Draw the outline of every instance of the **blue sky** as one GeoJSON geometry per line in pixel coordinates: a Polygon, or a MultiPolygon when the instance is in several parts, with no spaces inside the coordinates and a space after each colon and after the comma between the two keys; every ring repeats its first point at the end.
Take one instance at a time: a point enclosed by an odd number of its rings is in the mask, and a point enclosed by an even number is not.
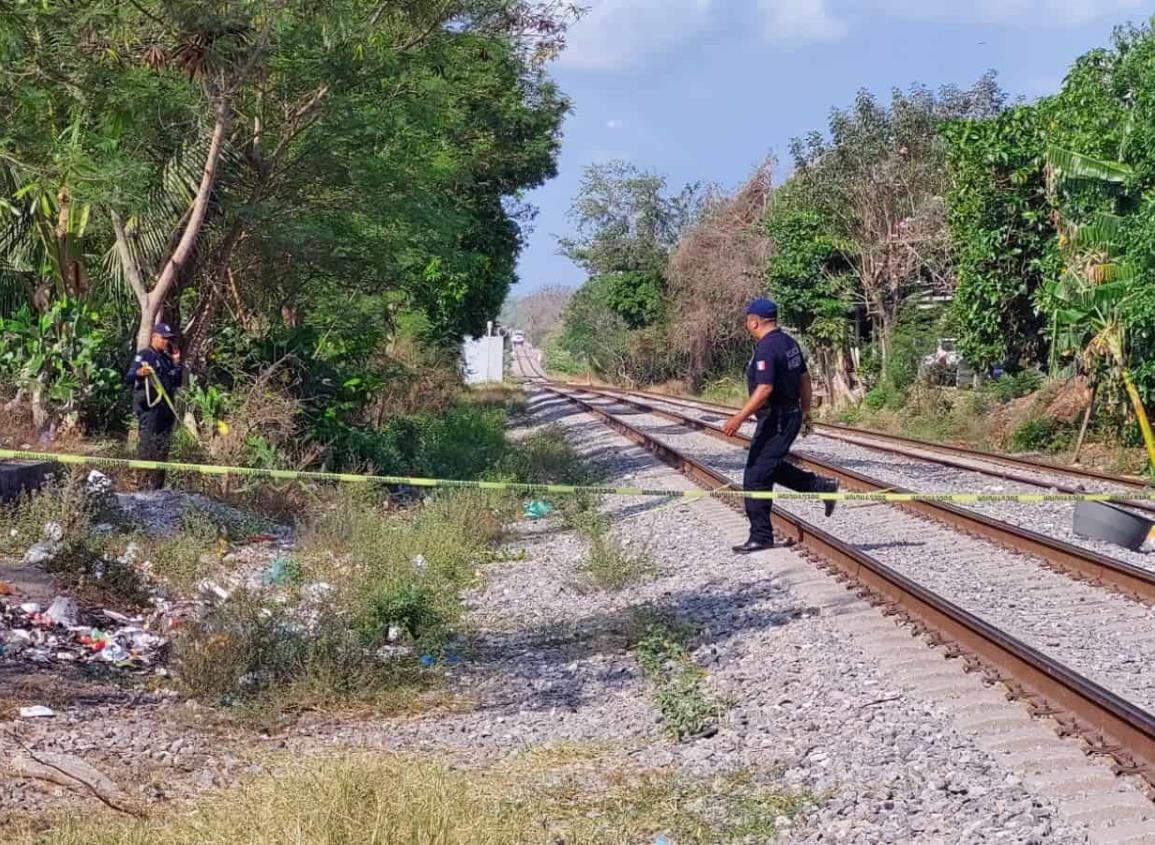
{"type": "Polygon", "coordinates": [[[520,282],[511,293],[517,297],[546,284],[580,285],[585,274],[557,252],[557,237],[568,232],[567,212],[585,166],[617,157],[668,176],[672,187],[698,180],[737,187],[767,154],[775,154],[784,170],[790,138],[824,126],[831,106],[848,106],[861,86],[881,94],[912,83],[968,85],[989,69],[997,70],[1003,89],[1030,98],[1056,91],[1070,63],[1088,49],[1108,44],[1112,29],[1121,22],[1146,20],[1155,14],[1155,0],[584,0],[591,11],[571,30],[568,49],[552,68],[552,74],[574,104],[567,122],[559,176],[527,197],[540,210],[519,265],[520,282]]]}

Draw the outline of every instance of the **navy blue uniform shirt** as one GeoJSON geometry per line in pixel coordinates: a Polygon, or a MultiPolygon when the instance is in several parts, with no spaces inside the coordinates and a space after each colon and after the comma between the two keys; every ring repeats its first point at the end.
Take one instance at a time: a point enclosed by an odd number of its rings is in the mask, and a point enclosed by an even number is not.
{"type": "MultiPolygon", "coordinates": [[[[141,363],[148,363],[156,373],[157,378],[171,399],[182,384],[182,365],[174,362],[170,356],[163,352],[158,352],[150,347],[140,351],[136,354],[124,380],[126,385],[132,386],[134,390],[143,390],[146,379],[139,376],[138,371],[141,363]]],[[[151,385],[155,392],[155,384],[151,385]]],[[[151,376],[147,379],[151,381],[151,376]]]]}
{"type": "Polygon", "coordinates": [[[747,379],[748,393],[752,395],[758,385],[768,385],[773,388],[769,401],[759,412],[759,416],[801,406],[801,378],[808,371],[799,343],[779,328],[770,332],[757,342],[753,355],[747,367],[747,379]]]}

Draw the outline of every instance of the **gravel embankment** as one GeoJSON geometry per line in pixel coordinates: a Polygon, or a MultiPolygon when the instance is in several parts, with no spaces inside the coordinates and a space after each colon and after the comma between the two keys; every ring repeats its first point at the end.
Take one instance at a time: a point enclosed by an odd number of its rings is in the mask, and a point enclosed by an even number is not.
{"type": "MultiPolygon", "coordinates": [[[[555,519],[524,527],[514,545],[525,548],[525,560],[488,567],[486,583],[469,597],[477,654],[454,678],[453,690],[477,703],[473,710],[384,726],[370,723],[319,730],[307,743],[448,751],[468,761],[503,756],[518,748],[559,741],[607,743],[626,759],[648,766],[672,766],[694,775],[713,775],[745,768],[779,777],[782,784],[820,797],[818,808],[796,822],[783,841],[804,843],[989,842],[1073,843],[1086,841],[1084,833],[1061,820],[1053,803],[1030,792],[1014,775],[957,730],[942,712],[908,695],[833,622],[767,575],[765,559],[733,557],[727,546],[739,539],[717,529],[717,503],[671,504],[623,497],[607,503],[615,519],[614,534],[628,548],[644,548],[659,569],[655,579],[617,593],[593,592],[579,584],[584,545],[555,519]],[[632,654],[623,649],[622,629],[632,606],[654,606],[700,627],[693,657],[709,671],[709,689],[733,703],[716,737],[680,744],[665,737],[632,654]]],[[[681,487],[684,480],[562,400],[538,395],[533,402],[536,422],[558,421],[582,452],[607,467],[610,484],[681,487]]]]}

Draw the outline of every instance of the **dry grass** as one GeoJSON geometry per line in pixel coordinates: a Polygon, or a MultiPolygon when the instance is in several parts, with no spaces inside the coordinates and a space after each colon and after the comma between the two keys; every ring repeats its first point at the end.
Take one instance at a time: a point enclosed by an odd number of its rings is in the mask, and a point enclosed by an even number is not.
{"type": "MultiPolygon", "coordinates": [[[[189,693],[206,701],[241,704],[256,718],[265,720],[306,709],[394,711],[436,682],[436,676],[420,667],[420,657],[440,658],[462,611],[460,596],[504,535],[504,523],[513,513],[510,499],[469,490],[446,494],[409,509],[393,508],[372,490],[336,490],[302,530],[300,546],[292,561],[298,573],[283,604],[260,595],[238,592],[204,618],[184,626],[174,640],[174,662],[180,682],[189,693]],[[306,590],[322,582],[331,586],[320,596],[306,590]]],[[[183,560],[191,563],[198,546],[194,537],[183,560]]]]}
{"type": "Polygon", "coordinates": [[[556,746],[527,752],[493,768],[464,770],[408,757],[375,754],[301,760],[273,765],[268,773],[239,787],[217,793],[184,810],[145,821],[74,817],[56,824],[12,830],[12,845],[280,845],[284,843],[327,845],[515,845],[606,843],[649,845],[660,832],[682,845],[717,845],[747,841],[769,842],[775,838],[777,820],[794,814],[810,803],[808,797],[763,783],[747,770],[708,781],[689,780],[665,771],[644,771],[613,765],[600,747],[556,746]]]}

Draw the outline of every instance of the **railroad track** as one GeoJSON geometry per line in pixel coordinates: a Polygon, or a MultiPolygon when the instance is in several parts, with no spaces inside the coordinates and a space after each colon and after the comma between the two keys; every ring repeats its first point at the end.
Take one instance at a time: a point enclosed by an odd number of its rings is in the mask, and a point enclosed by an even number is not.
{"type": "MultiPolygon", "coordinates": [[[[792,539],[806,554],[850,580],[890,612],[902,614],[930,637],[951,643],[961,655],[1034,703],[1037,712],[1053,715],[1064,730],[1081,734],[1089,752],[1113,756],[1122,770],[1137,772],[1155,785],[1155,687],[1140,677],[1155,655],[1155,637],[1147,607],[1060,576],[975,539],[885,507],[843,507],[828,530],[816,526],[818,505],[791,503],[773,510],[777,535],[792,539]],[[1127,668],[1137,660],[1132,683],[1127,668]]],[[[602,395],[545,384],[542,388],[593,415],[707,489],[734,488],[742,456],[733,446],[708,439],[702,421],[672,420],[670,412],[658,413],[602,395]]],[[[731,504],[742,507],[736,498],[723,498],[731,504]]]]}
{"type": "MultiPolygon", "coordinates": [[[[1155,571],[982,513],[970,508],[951,504],[925,501],[902,503],[895,506],[1012,550],[1035,556],[1068,574],[1110,587],[1139,600],[1155,603],[1155,571]]],[[[716,423],[664,408],[656,401],[644,402],[616,391],[583,387],[574,389],[586,394],[609,398],[643,412],[664,418],[735,446],[748,447],[751,438],[743,434],[728,437],[716,423]]],[[[879,479],[804,452],[793,452],[792,461],[808,471],[838,478],[844,488],[857,492],[911,492],[889,479],[879,479]]],[[[1023,506],[1036,509],[1040,505],[1023,506]]]]}
{"type": "Polygon", "coordinates": [[[515,345],[513,349],[514,369],[518,371],[513,373],[515,378],[519,377],[527,381],[547,381],[548,377],[537,361],[529,354],[524,346],[515,345]]]}
{"type": "MultiPolygon", "coordinates": [[[[964,447],[930,442],[898,435],[880,433],[838,424],[822,423],[814,425],[815,432],[829,438],[904,457],[913,457],[947,467],[976,472],[1011,482],[1068,493],[1092,491],[1127,490],[1151,491],[1150,485],[1142,478],[1112,475],[1074,467],[1062,467],[1045,462],[990,453],[964,447]]],[[[603,392],[626,397],[632,396],[706,413],[728,416],[738,411],[735,407],[646,391],[629,391],[618,388],[596,388],[603,392]]],[[[1128,506],[1155,515],[1155,504],[1136,502],[1128,506]]]]}

